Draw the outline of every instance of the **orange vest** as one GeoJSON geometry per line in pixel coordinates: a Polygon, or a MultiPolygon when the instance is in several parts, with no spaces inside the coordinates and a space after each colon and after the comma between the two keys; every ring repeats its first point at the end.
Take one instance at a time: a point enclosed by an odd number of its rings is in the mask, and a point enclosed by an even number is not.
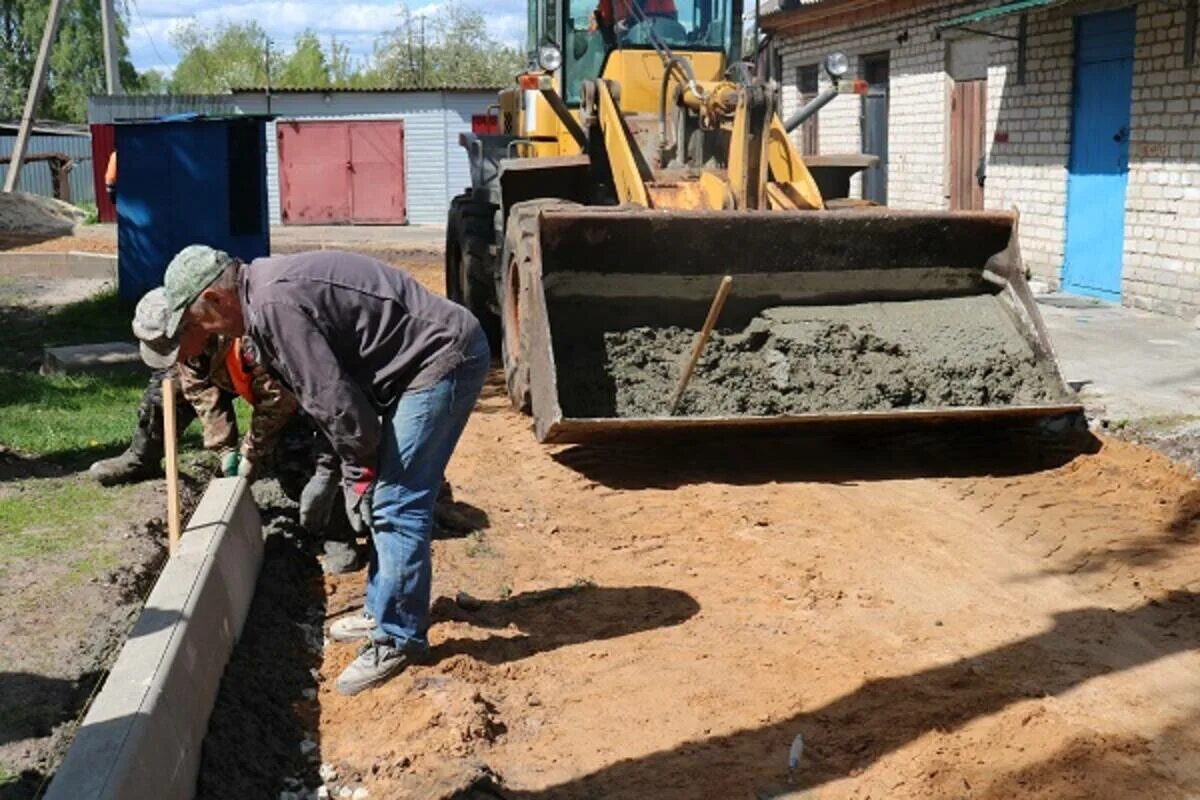
{"type": "Polygon", "coordinates": [[[242,354],[242,338],[236,338],[226,354],[225,365],[231,382],[238,395],[251,405],[256,405],[256,399],[253,392],[251,374],[246,370],[242,354]]]}
{"type": "Polygon", "coordinates": [[[115,150],[110,156],[106,169],[105,180],[106,186],[111,187],[115,186],[117,179],[117,164],[115,150]]]}

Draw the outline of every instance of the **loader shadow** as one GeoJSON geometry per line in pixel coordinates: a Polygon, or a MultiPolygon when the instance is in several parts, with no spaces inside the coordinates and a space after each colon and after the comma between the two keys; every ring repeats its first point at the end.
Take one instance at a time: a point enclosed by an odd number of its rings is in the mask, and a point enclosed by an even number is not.
{"type": "Polygon", "coordinates": [[[783,787],[798,792],[851,776],[928,733],[953,731],[1023,700],[1060,695],[1095,678],[1145,665],[1180,652],[1200,649],[1200,594],[1179,590],[1125,612],[1093,607],[1058,613],[1048,630],[994,649],[909,675],[870,680],[853,692],[810,711],[764,727],[685,743],[674,749],[616,763],[588,775],[539,791],[505,791],[508,800],[594,797],[617,798],[688,798],[704,796],[749,796],[765,787],[783,787]],[[787,784],[786,764],[789,747],[797,733],[805,739],[805,757],[791,784],[787,784]]]}
{"type": "Polygon", "coordinates": [[[777,482],[824,482],[837,483],[920,478],[1022,475],[1060,467],[1080,456],[1099,452],[1100,440],[1086,432],[1055,433],[1039,427],[976,427],[953,426],[905,433],[855,434],[812,436],[741,436],[712,441],[683,440],[573,446],[551,455],[559,463],[602,485],[618,489],[669,489],[697,483],[748,485],[777,482]]]}
{"type": "Polygon", "coordinates": [[[571,645],[601,641],[681,624],[694,616],[700,609],[698,602],[686,592],[653,586],[607,587],[584,584],[519,594],[503,601],[484,602],[478,610],[466,611],[447,598],[439,598],[431,608],[432,621],[454,620],[489,629],[517,628],[518,636],[489,636],[483,639],[461,638],[448,640],[432,648],[429,659],[434,663],[462,654],[492,665],[503,664],[571,645]]]}

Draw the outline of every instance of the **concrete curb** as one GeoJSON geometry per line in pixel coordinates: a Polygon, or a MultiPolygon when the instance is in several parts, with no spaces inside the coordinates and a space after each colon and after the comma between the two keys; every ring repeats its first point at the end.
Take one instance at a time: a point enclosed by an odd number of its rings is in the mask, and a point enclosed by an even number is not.
{"type": "Polygon", "coordinates": [[[103,687],[96,698],[46,794],[47,800],[164,800],[193,798],[200,764],[201,746],[224,669],[247,616],[263,555],[261,520],[245,480],[225,477],[211,482],[185,530],[177,553],[166,564],[103,687]]]}
{"type": "Polygon", "coordinates": [[[74,278],[93,278],[111,280],[117,280],[117,256],[78,252],[56,253],[19,253],[0,253],[0,275],[69,279],[74,278]]]}

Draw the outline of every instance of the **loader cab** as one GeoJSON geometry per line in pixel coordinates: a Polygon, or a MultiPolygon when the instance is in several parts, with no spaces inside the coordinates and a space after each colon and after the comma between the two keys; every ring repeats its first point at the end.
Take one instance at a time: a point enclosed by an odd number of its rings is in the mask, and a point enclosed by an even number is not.
{"type": "Polygon", "coordinates": [[[644,94],[656,104],[662,63],[655,45],[664,45],[676,54],[690,56],[698,73],[720,73],[740,57],[743,0],[530,0],[527,43],[531,61],[555,74],[562,97],[571,108],[580,104],[582,82],[602,76],[621,82],[623,95],[636,106],[644,94]]]}

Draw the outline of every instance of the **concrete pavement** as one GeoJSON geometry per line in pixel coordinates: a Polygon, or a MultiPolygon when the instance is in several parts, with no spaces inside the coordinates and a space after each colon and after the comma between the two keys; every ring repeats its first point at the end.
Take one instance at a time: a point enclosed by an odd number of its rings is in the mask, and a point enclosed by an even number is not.
{"type": "Polygon", "coordinates": [[[445,242],[445,225],[374,226],[359,225],[355,226],[273,226],[270,231],[272,250],[287,251],[315,249],[364,248],[403,251],[413,250],[417,251],[440,252],[445,242]]]}
{"type": "Polygon", "coordinates": [[[1114,422],[1200,415],[1200,330],[1191,322],[1077,297],[1055,294],[1038,296],[1038,302],[1065,378],[1078,387],[1089,416],[1114,422]]]}

